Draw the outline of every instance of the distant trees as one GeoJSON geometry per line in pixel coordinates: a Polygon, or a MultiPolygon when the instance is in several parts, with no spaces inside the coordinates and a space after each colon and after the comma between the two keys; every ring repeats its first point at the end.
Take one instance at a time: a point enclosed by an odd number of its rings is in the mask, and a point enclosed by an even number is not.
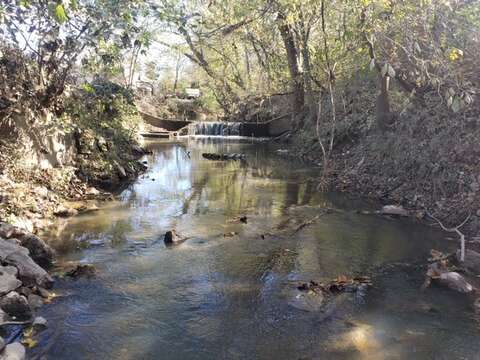
{"type": "MultiPolygon", "coordinates": [[[[426,93],[436,92],[440,102],[454,112],[471,105],[479,87],[476,69],[480,62],[475,55],[480,49],[479,29],[480,23],[480,3],[471,0],[443,1],[337,0],[328,2],[311,0],[250,0],[235,2],[225,0],[211,1],[204,0],[179,2],[166,0],[156,1],[157,17],[164,24],[164,28],[182,38],[186,46],[184,54],[201,69],[209,80],[209,85],[226,112],[231,112],[238,100],[252,94],[268,94],[289,91],[293,93],[295,112],[305,108],[315,112],[318,94],[328,94],[330,85],[341,84],[345,87],[360,73],[371,73],[377,77],[378,97],[371,99],[377,109],[377,123],[380,128],[388,129],[397,117],[391,103],[391,90],[394,85],[414,102],[422,102],[426,93]]],[[[176,48],[179,42],[171,42],[171,47],[176,48]]]]}

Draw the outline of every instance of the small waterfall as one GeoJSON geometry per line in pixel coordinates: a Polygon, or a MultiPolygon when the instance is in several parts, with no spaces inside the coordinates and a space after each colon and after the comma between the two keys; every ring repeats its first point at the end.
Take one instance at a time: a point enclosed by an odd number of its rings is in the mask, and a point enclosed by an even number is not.
{"type": "Polygon", "coordinates": [[[241,136],[241,123],[237,122],[195,122],[189,125],[189,135],[219,136],[241,136]]]}

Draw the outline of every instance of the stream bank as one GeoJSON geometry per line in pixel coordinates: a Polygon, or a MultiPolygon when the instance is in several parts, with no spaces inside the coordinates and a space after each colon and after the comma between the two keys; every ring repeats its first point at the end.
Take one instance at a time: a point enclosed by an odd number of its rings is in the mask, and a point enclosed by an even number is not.
{"type": "Polygon", "coordinates": [[[333,133],[332,150],[328,157],[329,168],[326,174],[318,177],[318,189],[339,191],[379,200],[384,204],[400,205],[423,218],[428,211],[438,218],[449,228],[461,224],[470,213],[469,222],[462,228],[472,241],[480,235],[480,169],[478,164],[480,131],[478,102],[466,109],[456,112],[445,108],[445,104],[439,100],[436,91],[423,94],[422,101],[404,99],[400,90],[394,87],[395,98],[392,95],[393,123],[385,129],[380,129],[377,123],[376,104],[370,100],[376,97],[375,83],[362,73],[356,84],[339,84],[334,96],[336,100],[336,121],[333,125],[330,101],[326,93],[322,95],[320,101],[322,113],[317,116],[319,104],[312,105],[310,111],[292,115],[292,94],[283,94],[254,98],[247,98],[238,105],[239,110],[228,120],[249,122],[264,121],[288,115],[292,129],[276,139],[283,147],[283,155],[302,160],[306,163],[322,166],[324,161],[319,136],[328,152],[333,133]]]}

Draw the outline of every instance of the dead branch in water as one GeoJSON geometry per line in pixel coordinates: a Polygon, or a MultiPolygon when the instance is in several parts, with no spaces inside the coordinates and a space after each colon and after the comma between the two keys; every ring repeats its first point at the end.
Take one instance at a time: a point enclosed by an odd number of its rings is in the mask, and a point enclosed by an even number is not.
{"type": "Polygon", "coordinates": [[[456,226],[451,228],[447,228],[440,220],[427,211],[427,215],[437,222],[444,231],[449,232],[454,232],[458,234],[460,238],[461,248],[460,262],[464,262],[465,258],[465,235],[459,230],[462,226],[466,224],[470,218],[471,214],[468,215],[464,221],[460,224],[456,226]]]}
{"type": "Polygon", "coordinates": [[[317,221],[320,217],[320,215],[318,215],[310,219],[305,221],[300,224],[293,230],[292,235],[297,233],[305,227],[310,225],[317,221]]]}

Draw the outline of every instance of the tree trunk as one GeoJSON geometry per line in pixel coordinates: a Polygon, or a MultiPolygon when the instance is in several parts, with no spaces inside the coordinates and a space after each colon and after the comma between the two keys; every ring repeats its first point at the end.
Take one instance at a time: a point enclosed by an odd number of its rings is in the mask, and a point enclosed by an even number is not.
{"type": "Polygon", "coordinates": [[[294,38],[293,31],[286,21],[285,15],[279,11],[277,19],[278,26],[284,45],[287,55],[292,88],[294,99],[294,112],[299,113],[302,111],[305,103],[305,94],[302,74],[299,69],[298,58],[298,50],[294,38]]]}
{"type": "Polygon", "coordinates": [[[380,130],[383,131],[387,130],[392,123],[394,117],[391,111],[390,107],[389,90],[389,86],[390,78],[388,75],[384,76],[380,73],[378,73],[379,80],[380,84],[380,93],[376,100],[376,115],[377,125],[380,130]]]}

